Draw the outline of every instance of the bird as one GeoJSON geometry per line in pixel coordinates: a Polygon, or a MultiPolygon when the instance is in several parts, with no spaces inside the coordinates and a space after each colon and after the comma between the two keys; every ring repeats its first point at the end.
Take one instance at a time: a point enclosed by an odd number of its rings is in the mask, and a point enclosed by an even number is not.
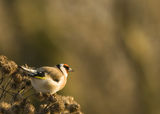
{"type": "Polygon", "coordinates": [[[36,91],[39,92],[53,94],[61,90],[65,87],[67,80],[67,79],[69,72],[73,72],[72,68],[70,68],[68,64],[58,64],[53,67],[45,66],[39,68],[33,69],[22,66],[20,66],[20,67],[27,76],[31,77],[31,84],[36,91]]]}

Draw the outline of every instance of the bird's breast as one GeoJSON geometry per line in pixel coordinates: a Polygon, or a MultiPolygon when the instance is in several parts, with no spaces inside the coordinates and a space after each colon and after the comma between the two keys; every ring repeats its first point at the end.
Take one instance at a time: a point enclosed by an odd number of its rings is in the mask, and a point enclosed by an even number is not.
{"type": "Polygon", "coordinates": [[[57,92],[59,88],[59,87],[56,82],[55,82],[51,80],[47,80],[37,79],[33,79],[32,78],[31,83],[34,88],[35,90],[36,88],[36,91],[45,93],[49,93],[53,94],[57,92]]]}
{"type": "Polygon", "coordinates": [[[63,76],[60,81],[59,84],[59,90],[63,89],[66,84],[67,80],[66,76],[63,76]]]}

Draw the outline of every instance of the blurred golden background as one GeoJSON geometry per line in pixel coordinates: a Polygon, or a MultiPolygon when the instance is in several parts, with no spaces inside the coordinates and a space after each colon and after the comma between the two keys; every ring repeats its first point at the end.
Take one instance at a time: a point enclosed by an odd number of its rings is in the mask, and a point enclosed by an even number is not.
{"type": "Polygon", "coordinates": [[[86,1],[78,0],[16,0],[12,1],[8,0],[0,0],[0,53],[5,55],[16,62],[21,65],[26,64],[37,67],[48,65],[53,66],[58,63],[67,63],[76,71],[70,74],[67,85],[60,94],[73,96],[77,102],[81,104],[82,111],[87,114],[160,114],[160,75],[160,63],[159,59],[160,55],[160,18],[159,7],[160,1],[156,0],[84,0],[86,1]]]}

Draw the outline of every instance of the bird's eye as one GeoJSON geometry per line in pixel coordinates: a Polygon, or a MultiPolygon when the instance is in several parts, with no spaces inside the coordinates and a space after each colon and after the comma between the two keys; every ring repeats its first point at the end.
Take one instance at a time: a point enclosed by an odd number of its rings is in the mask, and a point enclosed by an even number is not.
{"type": "Polygon", "coordinates": [[[68,70],[69,70],[69,66],[64,65],[64,68],[68,70]]]}

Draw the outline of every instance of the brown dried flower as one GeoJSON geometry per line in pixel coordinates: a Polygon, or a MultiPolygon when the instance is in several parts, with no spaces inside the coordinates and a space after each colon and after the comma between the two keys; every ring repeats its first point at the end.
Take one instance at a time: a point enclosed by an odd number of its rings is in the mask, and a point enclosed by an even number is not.
{"type": "Polygon", "coordinates": [[[8,113],[10,108],[11,108],[11,105],[9,103],[5,102],[1,102],[0,105],[0,113],[4,114],[2,113],[8,113]]]}

